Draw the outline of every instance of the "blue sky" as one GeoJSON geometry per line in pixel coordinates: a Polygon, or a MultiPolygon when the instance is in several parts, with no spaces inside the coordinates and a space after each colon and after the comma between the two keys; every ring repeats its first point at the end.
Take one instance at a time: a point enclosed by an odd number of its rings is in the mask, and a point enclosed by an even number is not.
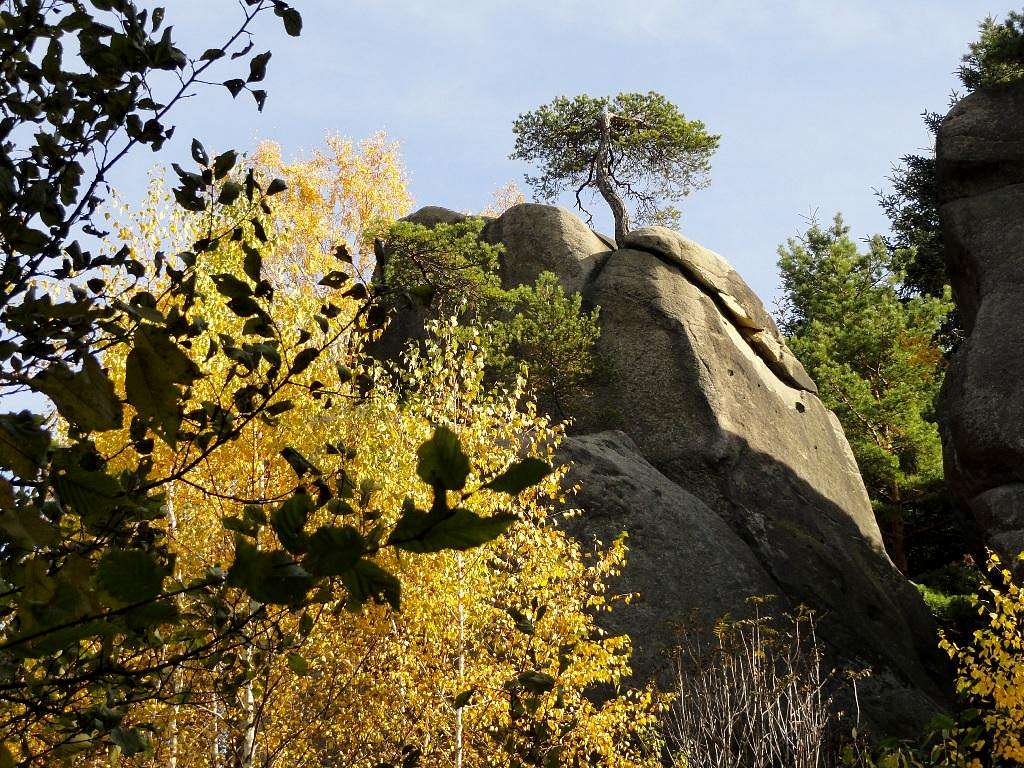
{"type": "MultiPolygon", "coordinates": [[[[271,95],[261,116],[246,98],[235,108],[224,89],[206,89],[185,104],[178,114],[178,135],[158,158],[167,163],[187,157],[187,141],[197,135],[211,148],[248,148],[261,138],[275,138],[291,155],[316,147],[330,130],[358,139],[382,128],[402,142],[416,203],[479,210],[497,186],[523,177],[524,165],[506,159],[513,145],[511,125],[517,115],[559,95],[657,90],[722,136],[709,186],[683,205],[682,232],[726,256],[769,305],[777,290],[776,246],[799,229],[811,210],[826,218],[841,209],[859,236],[886,229],[874,196],[898,157],[928,144],[919,116],[925,108],[944,112],[956,83],[955,68],[982,17],[1014,7],[970,0],[779,0],[772,2],[661,0],[628,3],[605,0],[432,0],[293,0],[306,20],[301,38],[287,39],[272,16],[258,26],[257,49],[273,50],[266,86],[271,95]]],[[[238,12],[229,0],[177,0],[166,4],[180,44],[191,51],[215,44],[238,12]]],[[[155,161],[151,155],[137,154],[113,180],[131,198],[140,195],[140,173],[155,161]]],[[[598,227],[611,229],[602,210],[598,227]]]]}

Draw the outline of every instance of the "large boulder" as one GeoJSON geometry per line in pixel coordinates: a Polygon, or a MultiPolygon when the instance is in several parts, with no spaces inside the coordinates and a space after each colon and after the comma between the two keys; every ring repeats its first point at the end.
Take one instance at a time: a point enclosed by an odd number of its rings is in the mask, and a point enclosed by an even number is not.
{"type": "Polygon", "coordinates": [[[503,284],[508,287],[534,283],[541,272],[549,271],[557,275],[567,294],[581,292],[588,278],[610,250],[609,245],[574,214],[561,207],[525,203],[511,207],[495,220],[488,222],[484,231],[484,239],[492,244],[501,243],[506,250],[501,263],[503,284]]]}
{"type": "Polygon", "coordinates": [[[630,437],[618,430],[568,437],[561,447],[559,457],[571,466],[567,481],[580,489],[567,503],[584,510],[583,516],[570,519],[569,530],[583,540],[596,539],[607,544],[626,531],[629,552],[621,583],[637,595],[627,608],[607,614],[605,627],[617,634],[627,634],[634,640],[633,676],[645,681],[657,675],[676,639],[674,625],[696,621],[709,626],[724,615],[743,616],[748,608],[747,597],[774,594],[778,587],[745,543],[718,514],[696,497],[663,475],[642,456],[630,437]]]}
{"type": "MultiPolygon", "coordinates": [[[[877,696],[874,720],[894,729],[919,721],[928,709],[923,691],[938,696],[939,689],[928,670],[936,659],[934,626],[917,590],[900,575],[886,555],[867,493],[839,422],[811,390],[774,365],[744,331],[756,317],[784,350],[784,344],[757,298],[719,256],[713,265],[728,281],[716,285],[679,262],[678,254],[696,246],[666,230],[660,243],[647,239],[643,251],[630,246],[611,253],[584,291],[587,304],[600,307],[601,334],[596,350],[607,367],[587,403],[576,410],[572,432],[582,435],[614,428],[628,434],[639,454],[666,478],[719,516],[733,533],[716,556],[728,557],[734,542],[742,540],[747,555],[771,581],[773,593],[812,607],[820,614],[822,633],[835,657],[852,666],[870,666],[886,672],[864,686],[865,700],[877,696]],[[722,301],[718,293],[727,291],[741,307],[737,311],[722,301]]],[[[702,579],[715,579],[687,551],[666,550],[691,585],[702,579]]],[[[604,515],[606,492],[582,505],[587,515],[604,515]]],[[[661,545],[657,538],[632,547],[651,557],[646,547],[661,545]]],[[[686,603],[661,602],[666,615],[686,603]]],[[[735,601],[725,601],[721,612],[733,611],[735,601]]]]}
{"type": "Polygon", "coordinates": [[[755,351],[778,376],[792,386],[816,393],[818,388],[800,363],[787,347],[773,319],[756,295],[723,257],[676,232],[665,227],[655,226],[637,230],[626,234],[621,247],[645,251],[667,260],[679,268],[688,279],[710,297],[755,351]]]}
{"type": "Polygon", "coordinates": [[[981,89],[959,102],[942,122],[937,137],[937,169],[940,212],[948,267],[955,297],[967,337],[953,358],[942,392],[940,410],[947,479],[959,500],[974,512],[989,544],[1005,558],[1013,558],[1024,549],[1024,321],[1020,318],[1024,299],[1024,83],[981,89]]]}

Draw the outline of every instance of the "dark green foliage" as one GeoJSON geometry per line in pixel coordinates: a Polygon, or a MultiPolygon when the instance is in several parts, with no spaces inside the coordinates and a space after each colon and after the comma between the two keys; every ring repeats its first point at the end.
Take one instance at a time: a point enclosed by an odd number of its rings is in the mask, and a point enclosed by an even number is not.
{"type": "Polygon", "coordinates": [[[708,183],[711,156],[717,148],[719,136],[708,133],[703,122],[688,119],[661,94],[621,93],[614,97],[561,97],[519,117],[512,126],[517,140],[511,157],[538,165],[541,173],[525,178],[541,199],[553,201],[566,190],[574,195],[577,207],[589,216],[582,196],[596,191],[603,196],[615,216],[617,240],[629,231],[631,218],[625,203],[632,204],[639,222],[669,224],[678,220],[679,213],[672,205],[708,183]]]}
{"type": "Polygon", "coordinates": [[[975,710],[964,710],[953,715],[939,714],[925,725],[919,737],[911,739],[884,738],[873,744],[858,733],[846,744],[842,752],[842,765],[852,768],[1004,768],[1005,762],[994,762],[990,755],[983,761],[978,760],[978,745],[984,747],[987,734],[979,712],[975,710]]]}
{"type": "Polygon", "coordinates": [[[130,604],[148,602],[160,594],[167,571],[160,563],[156,562],[147,551],[139,549],[111,549],[99,560],[96,571],[96,585],[119,604],[130,604]]]}
{"type": "Polygon", "coordinates": [[[503,247],[480,241],[484,223],[482,219],[471,219],[455,225],[439,224],[433,228],[402,221],[376,234],[383,247],[379,270],[381,290],[393,300],[404,294],[426,305],[432,318],[458,317],[476,334],[486,355],[490,382],[509,385],[525,372],[527,388],[562,417],[566,401],[585,392],[585,385],[595,369],[594,345],[599,335],[597,321],[599,310],[583,311],[580,294],[566,296],[555,274],[544,271],[534,284],[504,290],[501,285],[499,270],[503,247]]]}
{"type": "Polygon", "coordinates": [[[527,458],[515,464],[485,485],[487,489],[511,495],[515,495],[530,487],[535,485],[545,478],[550,473],[551,469],[547,463],[535,458],[527,458]]]}
{"type": "MultiPolygon", "coordinates": [[[[937,197],[935,159],[933,155],[905,155],[894,169],[889,179],[893,187],[891,192],[879,194],[879,201],[890,222],[892,233],[888,240],[889,246],[904,262],[905,271],[904,288],[908,293],[941,297],[948,283],[943,251],[937,197]]],[[[942,117],[936,114],[925,115],[926,122],[933,138],[942,117]]]]}
{"type": "Polygon", "coordinates": [[[588,382],[596,367],[594,346],[599,336],[598,318],[599,310],[583,311],[581,295],[566,296],[558,279],[553,273],[543,272],[534,285],[520,287],[508,292],[512,313],[508,319],[492,323],[483,333],[483,341],[493,376],[500,380],[510,381],[524,366],[528,389],[536,393],[541,403],[551,406],[559,416],[565,417],[569,400],[584,393],[588,382]]]}
{"type": "Polygon", "coordinates": [[[921,574],[915,578],[915,582],[925,601],[943,630],[958,642],[969,637],[974,630],[979,628],[979,619],[975,599],[985,581],[985,575],[968,557],[963,561],[945,563],[939,567],[921,574]]]}
{"type": "Polygon", "coordinates": [[[986,86],[1024,79],[1024,12],[1011,11],[1001,23],[990,15],[979,24],[979,38],[969,45],[969,53],[964,56],[959,75],[965,87],[972,91],[986,86]]]}
{"type": "Polygon", "coordinates": [[[463,490],[470,471],[469,460],[463,451],[456,435],[446,427],[439,427],[432,438],[418,449],[417,473],[421,480],[433,487],[448,490],[463,490]]]}
{"type": "Polygon", "coordinates": [[[125,381],[126,399],[132,404],[143,424],[150,426],[172,446],[176,444],[181,417],[179,402],[183,388],[193,383],[199,375],[196,365],[167,334],[165,330],[143,323],[138,326],[134,336],[134,344],[127,358],[125,381]]]}
{"type": "Polygon", "coordinates": [[[430,304],[439,316],[448,316],[464,310],[475,313],[493,314],[496,306],[504,302],[498,271],[501,248],[485,243],[480,239],[484,223],[482,219],[472,218],[456,224],[439,223],[434,228],[407,222],[396,222],[375,236],[387,243],[386,258],[379,266],[383,284],[408,293],[430,304]]]}
{"type": "Polygon", "coordinates": [[[839,215],[828,229],[813,225],[803,237],[779,249],[784,295],[782,326],[791,348],[817,383],[824,403],[836,412],[849,439],[894,561],[906,573],[909,569],[909,549],[915,542],[916,528],[938,508],[948,511],[942,480],[942,453],[932,408],[945,364],[934,338],[950,306],[949,301],[925,296],[903,298],[900,263],[879,236],[871,239],[866,250],[859,250],[839,215]]]}

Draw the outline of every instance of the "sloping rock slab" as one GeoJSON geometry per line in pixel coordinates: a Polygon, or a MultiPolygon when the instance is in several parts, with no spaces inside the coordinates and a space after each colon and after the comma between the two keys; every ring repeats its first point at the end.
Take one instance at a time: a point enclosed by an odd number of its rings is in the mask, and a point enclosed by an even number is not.
{"type": "Polygon", "coordinates": [[[755,352],[707,290],[691,281],[677,265],[647,251],[621,249],[612,253],[585,293],[587,304],[600,306],[601,335],[596,350],[608,366],[589,403],[576,414],[575,435],[618,428],[628,434],[643,457],[669,479],[713,509],[746,544],[779,593],[822,614],[822,631],[830,646],[846,658],[889,670],[908,685],[937,695],[938,687],[926,668],[937,658],[934,626],[917,591],[898,573],[885,553],[867,494],[839,422],[812,392],[789,385],[755,352]]]}
{"type": "Polygon", "coordinates": [[[772,370],[790,385],[816,393],[817,387],[802,365],[787,347],[775,323],[757,296],[724,258],[675,231],[664,227],[657,226],[639,229],[627,234],[621,247],[645,251],[668,260],[679,267],[689,280],[702,289],[718,304],[724,315],[732,321],[741,335],[772,370]]]}

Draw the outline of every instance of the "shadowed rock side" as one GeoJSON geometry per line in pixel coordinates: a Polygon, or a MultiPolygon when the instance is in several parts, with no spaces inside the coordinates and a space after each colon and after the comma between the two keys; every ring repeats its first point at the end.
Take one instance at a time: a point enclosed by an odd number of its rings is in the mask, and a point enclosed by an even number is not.
{"type": "Polygon", "coordinates": [[[602,364],[588,397],[570,406],[572,435],[562,450],[583,490],[568,503],[583,510],[571,528],[584,542],[594,535],[606,542],[624,530],[629,536],[630,558],[621,588],[642,593],[639,602],[609,618],[611,629],[629,632],[637,650],[639,672],[652,675],[672,634],[669,625],[697,613],[706,620],[743,613],[748,597],[772,593],[816,609],[832,660],[853,668],[874,667],[876,675],[860,684],[862,710],[870,722],[889,733],[906,732],[927,719],[941,690],[927,670],[937,659],[935,628],[917,592],[888,561],[860,474],[836,417],[816,398],[814,385],[790,351],[758,298],[723,258],[666,228],[636,230],[614,251],[566,209],[520,204],[486,225],[485,238],[505,245],[502,269],[506,285],[530,281],[542,270],[554,271],[568,290],[580,290],[588,307],[600,306],[601,335],[596,348],[602,364]]]}
{"type": "MultiPolygon", "coordinates": [[[[702,624],[707,627],[726,615],[741,617],[751,613],[747,597],[778,595],[792,608],[801,603],[813,606],[819,611],[817,629],[829,654],[826,663],[856,670],[871,667],[872,676],[858,683],[858,701],[853,701],[850,689],[839,692],[840,705],[851,714],[859,707],[865,722],[880,733],[910,735],[935,714],[935,685],[913,660],[917,657],[910,628],[899,619],[900,607],[885,599],[859,627],[843,606],[828,609],[830,597],[818,595],[797,599],[794,592],[765,568],[757,550],[705,503],[665,476],[641,456],[637,447],[623,431],[609,431],[568,437],[558,455],[572,466],[567,480],[580,488],[569,504],[584,511],[567,522],[567,529],[585,543],[595,539],[606,543],[627,531],[628,558],[618,588],[638,594],[628,606],[598,617],[611,633],[629,635],[634,641],[633,674],[638,682],[660,676],[681,625],[702,624]],[[909,659],[910,663],[893,663],[893,657],[909,659]],[[885,626],[895,615],[898,625],[885,626]]],[[[810,544],[808,561],[817,563],[818,578],[832,591],[845,594],[851,608],[864,603],[864,584],[847,562],[836,563],[823,572],[819,554],[810,544]]],[[[859,553],[869,561],[855,563],[870,567],[871,553],[859,553]]],[[[804,487],[802,493],[815,500],[814,490],[804,487]]],[[[816,499],[825,508],[830,503],[816,499]]]]}
{"type": "MultiPolygon", "coordinates": [[[[938,691],[926,668],[936,658],[934,625],[916,590],[896,571],[885,553],[867,494],[839,422],[812,392],[779,375],[745,338],[735,318],[710,291],[663,254],[624,248],[613,252],[587,285],[586,303],[601,307],[598,353],[606,362],[606,372],[587,404],[576,412],[575,434],[618,428],[628,434],[644,459],[724,519],[774,585],[773,592],[813,607],[822,614],[822,633],[835,653],[852,663],[887,668],[902,685],[889,678],[865,682],[865,697],[879,696],[885,703],[869,715],[891,728],[917,720],[925,711],[919,691],[938,691]]],[[[729,287],[752,319],[764,312],[755,296],[745,285],[729,287]]],[[[717,577],[701,569],[699,561],[681,556],[690,584],[717,577]]],[[[589,516],[602,508],[600,495],[584,506],[589,516]]]]}
{"type": "Polygon", "coordinates": [[[990,546],[1009,561],[1024,549],[1024,322],[1020,321],[1024,298],[1024,83],[981,89],[959,102],[940,125],[937,141],[937,168],[941,220],[951,283],[967,336],[952,360],[940,398],[940,422],[948,481],[959,500],[975,514],[990,546]]]}

